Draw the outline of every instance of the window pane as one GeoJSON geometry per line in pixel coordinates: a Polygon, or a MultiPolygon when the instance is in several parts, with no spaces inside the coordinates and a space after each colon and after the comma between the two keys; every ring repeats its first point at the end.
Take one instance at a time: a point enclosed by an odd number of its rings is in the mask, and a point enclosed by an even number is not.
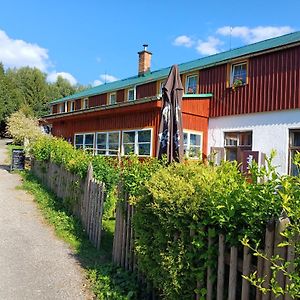
{"type": "Polygon", "coordinates": [[[106,133],[98,133],[97,136],[97,145],[104,144],[105,146],[106,142],[106,133]]]}
{"type": "Polygon", "coordinates": [[[134,154],[134,144],[124,144],[124,153],[125,155],[134,154]]]}
{"type": "Polygon", "coordinates": [[[76,146],[78,144],[83,144],[83,135],[76,135],[75,138],[75,142],[76,146]]]}
{"type": "Polygon", "coordinates": [[[105,155],[106,153],[106,151],[104,150],[98,150],[97,153],[99,155],[105,155]]]}
{"type": "Polygon", "coordinates": [[[293,142],[292,146],[300,146],[300,132],[295,132],[291,133],[293,134],[292,144],[293,142]]]}
{"type": "Polygon", "coordinates": [[[291,153],[291,161],[290,174],[294,176],[299,176],[299,170],[297,166],[293,163],[295,154],[297,153],[297,150],[292,150],[291,153]]]}
{"type": "Polygon", "coordinates": [[[89,145],[87,144],[92,145],[93,145],[94,139],[94,134],[86,134],[85,137],[85,145],[89,145]]]}
{"type": "Polygon", "coordinates": [[[237,146],[238,144],[238,138],[237,133],[225,133],[225,146],[237,146]]]}
{"type": "Polygon", "coordinates": [[[183,133],[184,145],[187,145],[188,141],[188,134],[187,133],[183,133]]]}
{"type": "Polygon", "coordinates": [[[143,144],[139,144],[138,147],[138,155],[150,155],[150,144],[148,143],[141,143],[143,144]]]}
{"type": "Polygon", "coordinates": [[[115,104],[116,102],[116,94],[110,94],[110,104],[115,104]]]}
{"type": "Polygon", "coordinates": [[[123,132],[123,143],[134,143],[135,141],[135,132],[123,132]]]}
{"type": "Polygon", "coordinates": [[[233,82],[235,82],[237,80],[241,80],[243,84],[246,83],[247,71],[247,67],[246,63],[243,64],[233,65],[233,75],[232,73],[233,82]]]}
{"type": "Polygon", "coordinates": [[[231,161],[237,160],[237,148],[227,148],[226,151],[226,160],[231,161]]]}
{"type": "Polygon", "coordinates": [[[201,155],[201,149],[200,147],[192,146],[191,146],[189,150],[189,157],[200,157],[201,155]]]}
{"type": "Polygon", "coordinates": [[[190,134],[190,145],[200,146],[201,144],[201,135],[195,134],[190,134]]]}
{"type": "Polygon", "coordinates": [[[145,130],[143,131],[138,131],[138,140],[139,144],[141,142],[151,142],[151,130],[145,130]]]}
{"type": "Polygon", "coordinates": [[[240,133],[239,140],[239,145],[247,146],[251,146],[252,144],[252,132],[248,133],[250,132],[246,132],[244,133],[240,133]]]}
{"type": "Polygon", "coordinates": [[[187,79],[186,93],[195,94],[197,93],[197,86],[198,76],[188,76],[187,79]]]}
{"type": "Polygon", "coordinates": [[[134,89],[130,89],[129,91],[128,89],[128,100],[130,101],[134,100],[134,89]]]}
{"type": "Polygon", "coordinates": [[[118,144],[119,142],[119,133],[117,132],[113,133],[108,133],[109,137],[108,135],[108,142],[109,144],[114,143],[118,144]]]}

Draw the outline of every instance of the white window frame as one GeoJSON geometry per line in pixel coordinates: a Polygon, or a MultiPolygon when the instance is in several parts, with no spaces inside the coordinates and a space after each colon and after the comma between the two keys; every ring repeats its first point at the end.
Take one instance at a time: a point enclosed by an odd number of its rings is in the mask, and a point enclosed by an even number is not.
{"type": "Polygon", "coordinates": [[[76,105],[75,107],[75,101],[70,101],[70,112],[76,111],[75,110],[76,105]]]}
{"type": "Polygon", "coordinates": [[[113,93],[109,93],[109,105],[113,105],[117,103],[117,93],[115,92],[111,92],[113,93]],[[115,96],[115,102],[113,103],[112,104],[111,97],[114,96],[115,96]]]}
{"type": "Polygon", "coordinates": [[[162,90],[165,83],[166,83],[166,79],[164,80],[159,81],[159,89],[158,96],[162,97],[163,93],[163,90],[162,90]]]}
{"type": "Polygon", "coordinates": [[[86,132],[84,133],[78,133],[74,134],[74,146],[76,149],[76,136],[81,135],[83,135],[83,147],[82,149],[84,150],[91,149],[94,154],[95,146],[95,132],[86,132]],[[86,148],[86,135],[92,135],[94,136],[93,141],[93,143],[92,148],[86,148]]]}
{"type": "Polygon", "coordinates": [[[245,65],[246,67],[246,75],[244,83],[243,80],[241,85],[245,85],[247,83],[248,71],[248,63],[247,61],[243,61],[241,62],[234,63],[231,65],[230,72],[230,86],[233,86],[234,84],[234,71],[237,66],[245,65]]]}
{"type": "Polygon", "coordinates": [[[152,157],[153,136],[153,128],[141,128],[143,129],[123,130],[122,133],[122,147],[121,145],[122,152],[121,152],[123,156],[128,156],[128,154],[125,154],[124,147],[124,141],[123,136],[124,138],[124,133],[129,132],[135,132],[134,150],[134,152],[133,154],[137,155],[140,157],[152,157]],[[140,132],[141,131],[150,131],[150,154],[148,155],[140,155],[138,152],[138,144],[139,146],[138,139],[138,132],[140,132]]]}
{"type": "Polygon", "coordinates": [[[95,154],[98,155],[114,156],[118,156],[120,152],[121,142],[121,131],[119,130],[115,130],[117,131],[100,131],[95,133],[95,154]],[[118,146],[118,150],[115,154],[111,154],[108,152],[112,151],[114,151],[109,148],[109,134],[113,134],[111,133],[118,133],[119,135],[118,146]],[[98,134],[105,134],[106,136],[106,145],[104,150],[102,149],[98,149],[98,134]],[[98,151],[102,151],[100,150],[105,151],[105,154],[98,154],[98,151]]]}
{"type": "Polygon", "coordinates": [[[288,169],[289,175],[295,176],[299,176],[299,171],[297,167],[293,165],[293,153],[296,152],[300,152],[300,146],[295,146],[294,143],[294,133],[300,133],[300,128],[290,128],[289,131],[289,135],[288,154],[288,169]],[[294,175],[292,172],[293,170],[296,171],[294,175]]]}
{"type": "Polygon", "coordinates": [[[186,74],[185,89],[185,93],[188,94],[197,94],[198,92],[198,87],[199,75],[197,74],[188,74],[187,76],[186,74]],[[189,93],[188,88],[189,84],[187,83],[189,83],[189,79],[193,77],[196,77],[197,81],[196,79],[196,89],[195,93],[189,93]]]}
{"type": "MultiPolygon", "coordinates": [[[[187,134],[187,147],[185,156],[190,159],[202,159],[203,149],[203,132],[201,131],[195,131],[191,130],[183,129],[183,134],[187,134]],[[199,148],[200,148],[200,153],[201,153],[200,157],[196,156],[189,156],[189,152],[191,147],[190,140],[190,135],[193,134],[201,136],[201,144],[199,148]]],[[[183,141],[184,146],[185,146],[184,142],[184,138],[183,141]]]]}
{"type": "MultiPolygon", "coordinates": [[[[83,136],[82,144],[82,149],[84,149],[84,133],[77,133],[79,134],[74,134],[74,146],[77,150],[76,144],[77,146],[76,141],[76,136],[83,136]]],[[[80,149],[81,149],[81,148],[77,148],[80,149]]]]}
{"type": "Polygon", "coordinates": [[[127,101],[132,101],[136,100],[136,87],[131,87],[133,88],[129,88],[127,91],[127,101]],[[129,99],[129,92],[132,91],[133,91],[133,99],[129,99]]]}
{"type": "Polygon", "coordinates": [[[83,101],[82,105],[83,103],[83,109],[88,109],[89,107],[89,98],[84,98],[83,101]]]}
{"type": "Polygon", "coordinates": [[[59,104],[59,113],[64,113],[65,112],[65,108],[66,108],[65,102],[63,102],[59,104]]]}

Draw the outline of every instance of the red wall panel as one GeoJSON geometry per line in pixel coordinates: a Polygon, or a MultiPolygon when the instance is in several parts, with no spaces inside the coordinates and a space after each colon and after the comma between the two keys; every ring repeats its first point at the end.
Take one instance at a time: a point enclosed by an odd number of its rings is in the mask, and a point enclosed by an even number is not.
{"type": "Polygon", "coordinates": [[[148,97],[155,96],[157,93],[157,86],[156,82],[151,82],[149,83],[137,86],[136,89],[136,98],[139,99],[146,97],[148,97]]]}
{"type": "Polygon", "coordinates": [[[210,116],[212,117],[270,111],[288,109],[300,108],[300,46],[295,47],[282,50],[249,58],[248,73],[249,81],[246,85],[239,87],[235,90],[226,87],[227,68],[226,64],[205,69],[200,71],[200,93],[213,93],[210,109],[210,116]]]}

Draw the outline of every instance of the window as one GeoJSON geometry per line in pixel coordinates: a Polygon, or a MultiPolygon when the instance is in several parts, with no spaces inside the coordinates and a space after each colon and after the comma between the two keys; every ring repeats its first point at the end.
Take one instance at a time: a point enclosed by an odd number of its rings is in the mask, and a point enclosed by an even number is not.
{"type": "Polygon", "coordinates": [[[191,75],[186,77],[186,86],[185,93],[188,94],[197,94],[198,90],[198,75],[191,75]]]}
{"type": "Polygon", "coordinates": [[[70,112],[75,111],[75,101],[71,101],[70,104],[70,112]]]}
{"type": "Polygon", "coordinates": [[[241,62],[243,63],[233,64],[231,67],[230,86],[235,86],[242,85],[247,83],[247,62],[241,62]]]}
{"type": "Polygon", "coordinates": [[[298,168],[293,162],[295,155],[298,152],[300,152],[300,129],[296,129],[294,130],[290,130],[289,139],[289,171],[290,175],[297,176],[299,175],[299,170],[298,168]]]}
{"type": "Polygon", "coordinates": [[[93,153],[94,145],[94,133],[87,133],[85,134],[75,134],[75,148],[78,149],[82,149],[86,150],[87,149],[91,149],[88,151],[92,151],[93,153]]]}
{"type": "Polygon", "coordinates": [[[159,81],[158,88],[158,95],[161,96],[162,96],[163,92],[163,86],[164,86],[166,82],[164,79],[163,81],[159,81]]]}
{"type": "Polygon", "coordinates": [[[192,158],[200,158],[202,153],[202,133],[189,132],[185,131],[183,132],[184,146],[184,152],[185,156],[192,158]]]}
{"type": "Polygon", "coordinates": [[[65,112],[65,103],[61,103],[59,106],[59,112],[61,113],[65,112]]]}
{"type": "Polygon", "coordinates": [[[106,155],[118,155],[120,150],[120,132],[119,131],[115,132],[101,132],[97,133],[97,143],[96,141],[97,148],[96,146],[97,154],[106,155]]]}
{"type": "Polygon", "coordinates": [[[116,102],[116,93],[110,93],[109,96],[109,104],[115,104],[116,102]]]}
{"type": "Polygon", "coordinates": [[[132,101],[136,99],[136,93],[135,88],[130,88],[129,90],[128,88],[127,95],[127,99],[128,101],[132,101]]]}
{"type": "Polygon", "coordinates": [[[152,151],[151,152],[152,145],[151,141],[152,131],[151,129],[148,129],[144,130],[123,131],[122,149],[122,153],[125,155],[134,154],[141,156],[150,156],[152,151]]]}
{"type": "Polygon", "coordinates": [[[89,107],[89,99],[88,98],[84,98],[83,101],[83,109],[88,109],[89,107]]]}
{"type": "Polygon", "coordinates": [[[253,132],[250,131],[246,132],[229,132],[225,133],[224,139],[225,155],[225,159],[230,161],[234,161],[235,160],[239,162],[242,162],[243,156],[243,151],[248,150],[252,150],[252,133],[253,132]]]}
{"type": "Polygon", "coordinates": [[[84,135],[82,134],[76,134],[75,137],[75,148],[78,149],[83,149],[84,147],[84,135]]]}

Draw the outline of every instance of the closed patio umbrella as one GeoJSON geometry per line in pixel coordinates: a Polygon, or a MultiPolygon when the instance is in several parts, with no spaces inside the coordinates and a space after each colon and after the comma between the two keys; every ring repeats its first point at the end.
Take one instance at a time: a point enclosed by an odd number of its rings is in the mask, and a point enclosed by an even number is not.
{"type": "Polygon", "coordinates": [[[183,92],[183,88],[180,77],[178,67],[177,65],[173,65],[171,69],[168,77],[163,87],[162,100],[161,121],[160,119],[159,135],[157,151],[157,156],[160,160],[164,154],[166,155],[169,163],[174,161],[179,162],[183,159],[183,142],[182,119],[182,113],[181,109],[183,92]]]}

